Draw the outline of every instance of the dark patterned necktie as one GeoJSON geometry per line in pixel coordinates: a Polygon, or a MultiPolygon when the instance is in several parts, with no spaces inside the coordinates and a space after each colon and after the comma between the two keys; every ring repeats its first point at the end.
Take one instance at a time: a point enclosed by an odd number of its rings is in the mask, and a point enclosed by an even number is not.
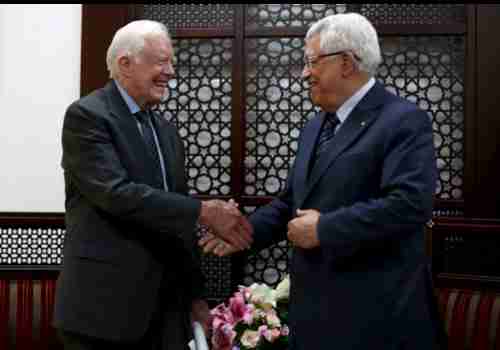
{"type": "Polygon", "coordinates": [[[150,114],[146,111],[140,111],[134,114],[140,123],[142,131],[143,138],[145,142],[146,147],[153,158],[154,163],[158,170],[157,174],[162,176],[162,183],[167,190],[167,186],[160,159],[159,150],[156,144],[154,136],[152,127],[152,123],[150,114]]]}
{"type": "Polygon", "coordinates": [[[316,144],[316,148],[313,156],[309,165],[309,175],[311,174],[317,161],[322,155],[326,154],[325,150],[327,150],[330,143],[335,133],[336,126],[340,124],[340,121],[336,115],[336,114],[327,113],[325,116],[325,119],[316,144]]]}
{"type": "Polygon", "coordinates": [[[142,132],[144,140],[148,150],[153,157],[156,164],[160,167],[160,161],[154,137],[150,119],[151,119],[149,113],[145,111],[140,111],[135,114],[141,125],[142,132]]]}
{"type": "Polygon", "coordinates": [[[336,115],[337,114],[327,113],[325,116],[325,121],[324,121],[322,129],[318,138],[316,147],[315,158],[319,158],[319,157],[328,147],[335,134],[335,130],[340,121],[336,115]]]}

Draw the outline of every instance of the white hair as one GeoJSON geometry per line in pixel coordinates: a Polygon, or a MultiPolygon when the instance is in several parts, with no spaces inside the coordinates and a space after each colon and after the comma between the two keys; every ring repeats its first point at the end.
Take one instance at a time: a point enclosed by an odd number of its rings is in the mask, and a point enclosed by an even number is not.
{"type": "Polygon", "coordinates": [[[337,14],[328,16],[313,24],[306,34],[306,40],[316,35],[320,34],[320,51],[325,54],[342,51],[350,52],[358,66],[359,69],[368,73],[372,76],[376,74],[378,67],[382,60],[377,33],[372,24],[363,16],[357,13],[347,13],[345,14],[337,14]]]}
{"type": "Polygon", "coordinates": [[[145,45],[145,39],[157,36],[165,36],[170,40],[169,32],[166,26],[159,22],[148,20],[138,20],[129,23],[116,32],[108,49],[106,58],[107,68],[110,73],[110,78],[117,78],[118,71],[117,63],[119,58],[123,56],[137,57],[137,55],[141,53],[145,45]]]}

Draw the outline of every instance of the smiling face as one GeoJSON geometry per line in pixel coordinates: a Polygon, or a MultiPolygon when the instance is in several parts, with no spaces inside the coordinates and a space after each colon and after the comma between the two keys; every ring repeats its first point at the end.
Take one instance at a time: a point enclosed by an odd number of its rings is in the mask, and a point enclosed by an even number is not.
{"type": "Polygon", "coordinates": [[[160,102],[165,93],[167,87],[168,81],[174,77],[173,58],[173,48],[169,39],[163,35],[145,38],[145,45],[142,51],[134,57],[124,56],[120,58],[119,63],[122,70],[122,75],[125,81],[123,82],[128,93],[140,107],[145,108],[149,107],[160,102]]]}
{"type": "Polygon", "coordinates": [[[346,99],[346,81],[345,60],[346,58],[344,53],[325,57],[317,57],[323,54],[329,54],[321,52],[320,47],[320,35],[315,35],[306,41],[305,50],[305,60],[311,63],[304,66],[302,77],[308,80],[309,84],[311,98],[314,104],[321,107],[325,111],[336,111],[346,99]]]}

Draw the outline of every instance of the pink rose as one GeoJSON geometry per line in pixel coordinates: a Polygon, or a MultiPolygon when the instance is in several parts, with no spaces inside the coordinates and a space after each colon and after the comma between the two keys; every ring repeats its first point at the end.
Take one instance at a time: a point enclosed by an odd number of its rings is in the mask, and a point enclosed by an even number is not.
{"type": "Polygon", "coordinates": [[[251,304],[250,303],[247,307],[243,316],[243,322],[248,325],[252,324],[254,319],[254,314],[255,306],[251,304]]]}
{"type": "Polygon", "coordinates": [[[270,329],[265,325],[261,325],[258,329],[259,334],[267,340],[268,342],[273,343],[276,339],[280,337],[281,333],[279,329],[278,328],[270,329]]]}
{"type": "Polygon", "coordinates": [[[239,292],[238,292],[234,294],[234,297],[230,298],[229,304],[229,308],[233,317],[234,321],[234,323],[236,323],[243,319],[245,315],[247,312],[247,307],[243,294],[239,292]]]}
{"type": "Polygon", "coordinates": [[[258,333],[268,341],[271,342],[272,336],[271,330],[265,325],[263,325],[258,328],[258,333]]]}
{"type": "Polygon", "coordinates": [[[230,309],[225,306],[224,304],[220,304],[212,310],[211,309],[210,314],[212,317],[212,328],[215,329],[219,328],[221,324],[225,324],[227,323],[233,325],[235,324],[234,318],[230,309]]]}
{"type": "Polygon", "coordinates": [[[213,334],[211,339],[214,350],[231,350],[236,333],[230,324],[221,324],[218,328],[214,329],[213,334]]]}

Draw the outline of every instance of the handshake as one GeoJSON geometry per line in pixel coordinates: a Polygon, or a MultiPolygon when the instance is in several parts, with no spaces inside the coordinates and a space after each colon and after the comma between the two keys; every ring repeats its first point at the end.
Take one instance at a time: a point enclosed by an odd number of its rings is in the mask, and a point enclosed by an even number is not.
{"type": "Polygon", "coordinates": [[[239,211],[237,203],[232,200],[227,202],[220,200],[209,200],[207,201],[202,201],[199,223],[208,227],[210,232],[201,239],[199,243],[202,246],[205,253],[210,252],[220,256],[229,254],[233,252],[250,248],[253,241],[252,234],[254,230],[244,215],[239,211]]]}
{"type": "MultiPolygon", "coordinates": [[[[252,242],[253,228],[246,218],[239,212],[237,204],[232,200],[226,202],[219,200],[211,200],[202,203],[202,213],[200,217],[200,223],[207,225],[212,231],[200,239],[199,244],[203,249],[203,253],[211,253],[220,256],[226,256],[244,249],[248,249],[252,242]]],[[[319,220],[321,213],[315,209],[298,209],[295,216],[287,223],[287,240],[295,247],[305,249],[312,249],[320,246],[320,243],[317,230],[319,220]]]]}

